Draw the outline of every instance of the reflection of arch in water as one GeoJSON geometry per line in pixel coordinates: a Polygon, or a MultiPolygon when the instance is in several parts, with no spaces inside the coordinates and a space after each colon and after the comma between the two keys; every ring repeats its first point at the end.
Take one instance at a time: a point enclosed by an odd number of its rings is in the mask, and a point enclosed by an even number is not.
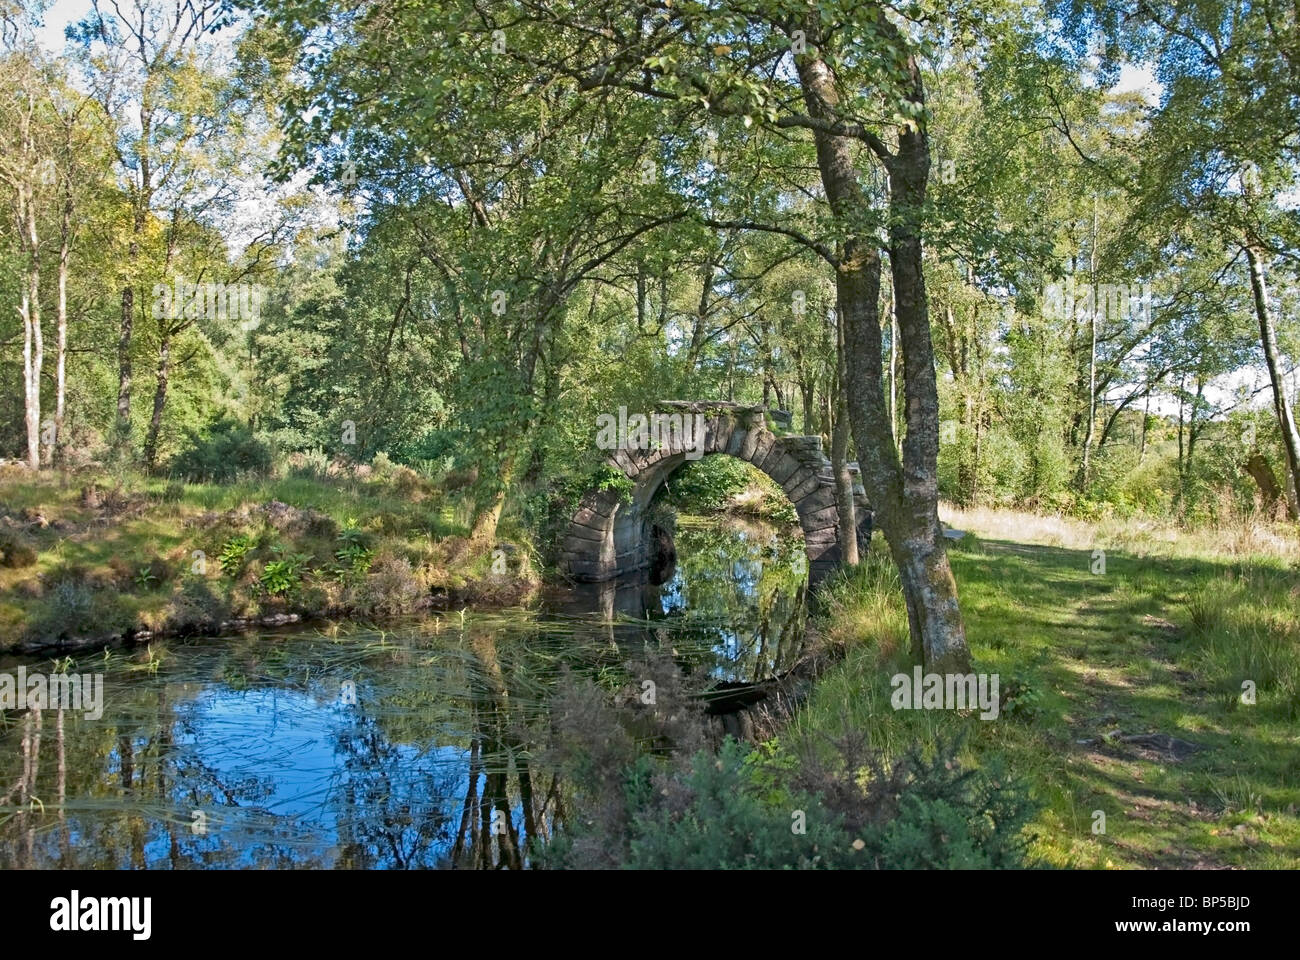
{"type": "MultiPolygon", "coordinates": [[[[811,581],[816,584],[841,561],[833,472],[819,436],[778,436],[767,428],[763,407],[729,403],[668,401],[657,407],[680,416],[703,416],[703,455],[731,455],[753,465],[780,485],[795,507],[803,531],[811,581]]],[[[560,550],[559,571],[577,580],[606,581],[648,566],[652,558],[651,524],[646,511],[665,480],[698,451],[685,449],[681,432],[669,430],[666,444],[655,450],[617,448],[606,462],[634,482],[629,502],[616,490],[593,490],[585,494],[572,517],[560,550]]],[[[855,483],[855,498],[863,525],[869,530],[871,511],[861,487],[855,483]]]]}
{"type": "Polygon", "coordinates": [[[660,597],[660,586],[652,582],[645,570],[636,570],[609,580],[578,583],[552,599],[548,606],[553,613],[563,616],[586,617],[595,612],[601,621],[608,623],[620,619],[649,620],[661,614],[660,597]]]}

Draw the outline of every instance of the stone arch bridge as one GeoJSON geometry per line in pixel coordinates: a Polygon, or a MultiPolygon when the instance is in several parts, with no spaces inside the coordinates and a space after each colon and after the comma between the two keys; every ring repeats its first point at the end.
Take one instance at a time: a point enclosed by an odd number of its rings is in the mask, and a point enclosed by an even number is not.
{"type": "MultiPolygon", "coordinates": [[[[702,423],[702,437],[693,437],[690,431],[666,431],[661,443],[641,445],[623,438],[605,461],[634,482],[630,502],[617,490],[586,492],[570,521],[557,558],[560,573],[581,581],[604,581],[648,567],[652,558],[652,539],[647,509],[664,482],[689,459],[710,455],[730,455],[753,465],[777,482],[795,507],[804,536],[811,583],[816,583],[839,564],[841,557],[832,467],[818,436],[779,435],[767,427],[764,407],[723,402],[663,401],[649,413],[702,423]]],[[[857,464],[851,464],[860,538],[871,536],[871,509],[857,475],[857,464]]]]}

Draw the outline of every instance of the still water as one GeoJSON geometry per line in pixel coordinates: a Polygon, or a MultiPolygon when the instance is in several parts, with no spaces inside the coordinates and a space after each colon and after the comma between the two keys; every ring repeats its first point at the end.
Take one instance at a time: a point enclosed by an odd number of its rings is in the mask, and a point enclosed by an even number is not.
{"type": "Polygon", "coordinates": [[[332,625],[294,631],[159,642],[148,648],[87,655],[57,665],[48,659],[0,660],[0,672],[103,674],[103,716],[89,720],[81,710],[6,711],[0,718],[0,866],[106,868],[332,867],[336,868],[517,867],[526,861],[529,841],[545,842],[564,816],[562,785],[540,752],[555,684],[565,670],[599,680],[614,676],[629,659],[659,650],[704,686],[755,682],[780,674],[798,655],[803,637],[806,563],[800,538],[766,525],[734,522],[693,525],[677,531],[678,564],[663,583],[623,582],[552,592],[535,608],[433,616],[395,626],[332,625]]]}

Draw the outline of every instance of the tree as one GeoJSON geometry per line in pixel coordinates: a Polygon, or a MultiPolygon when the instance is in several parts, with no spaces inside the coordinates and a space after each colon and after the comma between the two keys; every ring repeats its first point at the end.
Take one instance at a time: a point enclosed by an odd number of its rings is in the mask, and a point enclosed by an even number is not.
{"type": "Polygon", "coordinates": [[[41,467],[41,389],[44,358],[44,340],[41,313],[41,257],[40,206],[47,196],[53,162],[47,150],[48,116],[43,90],[49,79],[34,44],[29,41],[18,49],[5,52],[0,63],[0,89],[4,90],[0,106],[0,180],[9,190],[13,225],[23,266],[23,281],[17,311],[23,323],[23,387],[27,466],[34,471],[41,467]]]}
{"type": "MultiPolygon", "coordinates": [[[[922,59],[935,34],[915,33],[884,5],[834,2],[812,11],[771,2],[754,5],[526,3],[493,10],[464,3],[416,4],[381,15],[362,10],[303,63],[318,80],[310,104],[327,112],[308,123],[294,119],[300,139],[328,149],[330,136],[353,131],[354,148],[380,128],[428,150],[431,131],[455,129],[462,157],[445,157],[428,172],[482,229],[500,230],[494,211],[516,194],[505,179],[484,176],[500,158],[512,178],[552,165],[553,140],[563,131],[582,131],[592,115],[603,118],[597,142],[606,145],[605,176],[629,144],[653,147],[665,162],[677,160],[680,135],[704,115],[724,121],[729,135],[769,144],[792,138],[815,157],[829,214],[818,238],[798,229],[772,208],[722,220],[707,197],[677,188],[680,170],[659,166],[661,218],[643,216],[633,235],[675,218],[682,203],[707,226],[774,232],[815,251],[836,277],[837,315],[845,327],[847,404],[865,483],[902,578],[916,652],[935,670],[964,669],[970,659],[937,513],[938,403],[922,255],[930,161],[922,59]],[[887,253],[904,363],[906,432],[901,462],[896,454],[882,390],[879,305],[882,253],[887,253]],[[888,197],[875,196],[857,165],[864,160],[888,173],[888,197]]],[[[527,293],[531,315],[521,371],[525,387],[540,345],[554,332],[551,317],[540,305],[559,304],[586,272],[551,268],[543,285],[527,293]]],[[[318,6],[273,1],[267,6],[297,40],[313,35],[330,15],[318,6]]],[[[550,206],[547,219],[591,233],[597,218],[571,200],[550,206]]],[[[574,264],[568,243],[552,244],[553,228],[537,246],[574,264]]],[[[481,505],[476,530],[487,530],[500,490],[481,505]]],[[[515,459],[501,449],[494,477],[509,479],[515,459]]],[[[537,261],[514,248],[515,267],[537,261]]],[[[718,172],[734,193],[744,194],[741,184],[718,172]]],[[[515,353],[509,338],[492,346],[515,353]]],[[[359,149],[367,161],[384,150],[359,149]]]]}
{"type": "Polygon", "coordinates": [[[1127,48],[1152,57],[1167,91],[1153,119],[1143,183],[1154,207],[1176,210],[1219,234],[1247,264],[1252,304],[1282,443],[1288,508],[1292,517],[1300,520],[1300,431],[1283,376],[1276,317],[1268,283],[1269,269],[1277,258],[1294,266],[1300,233],[1300,214],[1281,200],[1295,186],[1300,152],[1300,129],[1295,110],[1300,91],[1294,60],[1300,29],[1291,7],[1276,0],[1263,0],[1243,8],[1225,1],[1194,3],[1183,0],[1142,0],[1101,8],[1100,23],[1117,24],[1122,19],[1138,28],[1117,35],[1127,48]]]}
{"type": "MultiPolygon", "coordinates": [[[[125,10],[114,1],[112,13],[107,13],[98,0],[92,0],[91,13],[77,26],[76,33],[92,92],[106,119],[118,133],[115,139],[119,174],[125,185],[131,225],[121,297],[118,345],[117,444],[124,449],[130,445],[133,374],[133,340],[136,311],[145,305],[137,295],[142,247],[160,194],[175,208],[180,196],[194,185],[188,183],[186,157],[176,146],[194,135],[193,123],[203,118],[189,112],[186,75],[200,69],[191,61],[205,31],[222,27],[231,14],[223,0],[205,0],[169,6],[153,0],[133,0],[125,10]]],[[[160,365],[166,365],[165,354],[160,356],[160,365]]]]}

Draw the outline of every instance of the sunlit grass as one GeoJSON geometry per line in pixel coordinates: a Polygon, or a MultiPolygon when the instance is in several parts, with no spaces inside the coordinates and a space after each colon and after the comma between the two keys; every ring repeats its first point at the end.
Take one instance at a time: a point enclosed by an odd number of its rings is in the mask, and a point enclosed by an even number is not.
{"type": "Polygon", "coordinates": [[[1063,521],[983,511],[944,515],[954,526],[979,533],[949,548],[977,672],[998,673],[1003,692],[1012,681],[1035,692],[1033,716],[1004,715],[991,723],[942,711],[893,711],[888,676],[909,666],[904,605],[878,540],[865,568],[831,583],[820,629],[845,648],[845,658],[819,685],[795,725],[799,731],[833,732],[846,723],[867,731],[878,746],[895,753],[911,742],[931,743],[957,726],[968,727],[967,758],[978,763],[999,757],[1030,783],[1041,810],[1034,824],[1034,853],[1046,864],[1065,867],[1134,867],[1223,866],[1285,868],[1300,867],[1300,699],[1300,567],[1276,543],[1258,538],[1259,553],[1246,552],[1250,536],[1197,538],[1159,548],[1159,537],[1122,539],[1116,531],[1063,521]],[[1123,739],[1146,734],[1166,734],[1196,747],[1179,758],[1123,739]],[[1105,549],[1105,573],[1095,572],[1094,549],[1105,549]],[[1242,703],[1244,682],[1254,684],[1255,704],[1242,703]],[[1106,833],[1093,833],[1097,810],[1106,816],[1106,833]],[[1141,552],[1129,553],[1118,542],[1141,543],[1141,552]]]}

